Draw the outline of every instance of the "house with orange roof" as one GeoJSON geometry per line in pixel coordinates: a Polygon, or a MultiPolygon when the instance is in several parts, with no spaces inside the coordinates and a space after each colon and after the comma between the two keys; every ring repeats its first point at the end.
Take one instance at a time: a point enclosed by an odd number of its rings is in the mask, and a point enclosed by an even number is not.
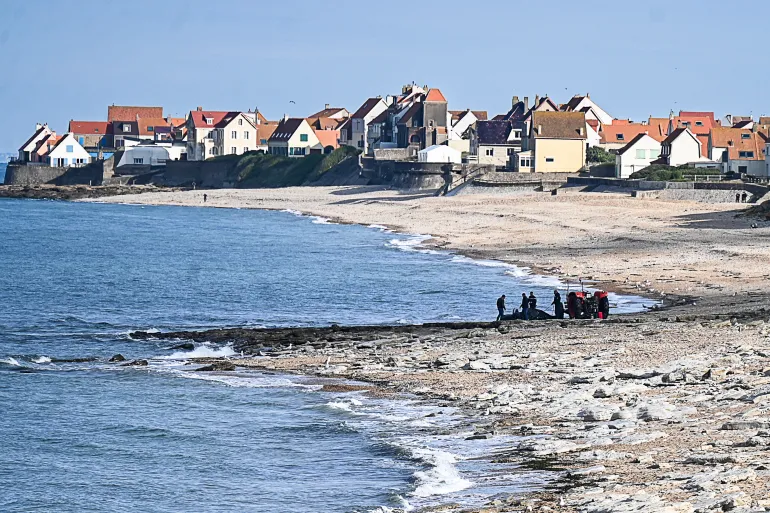
{"type": "Polygon", "coordinates": [[[666,137],[668,132],[661,125],[640,123],[627,123],[623,122],[600,126],[600,141],[598,146],[608,151],[619,150],[623,148],[640,134],[646,134],[661,143],[666,137]]]}
{"type": "Polygon", "coordinates": [[[303,157],[312,154],[323,153],[324,147],[316,134],[305,118],[291,118],[285,117],[278,125],[268,142],[269,154],[293,157],[303,157]]]}
{"type": "Polygon", "coordinates": [[[38,142],[32,156],[32,162],[45,163],[46,161],[45,157],[58,142],[61,137],[54,132],[38,142]]]}
{"type": "Polygon", "coordinates": [[[397,122],[397,148],[409,148],[415,153],[430,146],[444,144],[449,140],[449,116],[447,100],[439,88],[431,88],[425,93],[421,94],[419,101],[415,101],[409,109],[397,122]]]}
{"type": "Polygon", "coordinates": [[[662,149],[661,141],[651,137],[647,132],[637,134],[626,146],[617,151],[616,156],[615,174],[616,178],[628,178],[634,173],[647,167],[660,157],[662,149]]]}
{"type": "Polygon", "coordinates": [[[711,130],[709,137],[709,153],[711,160],[721,163],[723,173],[731,172],[756,176],[767,176],[766,157],[766,139],[761,134],[750,129],[716,127],[711,130]]]}
{"type": "Polygon", "coordinates": [[[340,134],[339,130],[317,130],[313,129],[323,149],[323,153],[326,154],[332,153],[335,149],[339,148],[339,140],[340,134]]]}
{"type": "MultiPolygon", "coordinates": [[[[97,158],[100,151],[105,149],[110,150],[113,148],[113,140],[112,133],[113,127],[112,123],[104,121],[79,121],[71,120],[69,123],[68,132],[73,133],[78,140],[79,144],[85,148],[93,158],[97,158]]],[[[109,158],[112,153],[111,150],[105,158],[109,158]]]]}
{"type": "Polygon", "coordinates": [[[240,155],[244,153],[257,150],[257,127],[249,116],[241,111],[206,111],[200,107],[189,113],[186,124],[187,132],[187,160],[199,161],[218,156],[230,154],[240,155]]]}
{"type": "Polygon", "coordinates": [[[308,116],[309,119],[322,118],[329,118],[337,120],[341,122],[350,117],[350,113],[347,109],[340,107],[331,107],[330,104],[325,104],[324,109],[308,116]]]}

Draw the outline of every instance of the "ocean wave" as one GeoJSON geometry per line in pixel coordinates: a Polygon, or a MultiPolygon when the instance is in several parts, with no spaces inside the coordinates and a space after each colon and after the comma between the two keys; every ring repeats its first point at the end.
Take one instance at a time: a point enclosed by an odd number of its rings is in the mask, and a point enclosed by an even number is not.
{"type": "Polygon", "coordinates": [[[170,355],[160,356],[153,358],[160,360],[184,360],[198,358],[222,358],[235,355],[236,353],[231,345],[227,345],[219,348],[206,345],[202,345],[190,351],[185,351],[175,352],[170,355]]]}
{"type": "Polygon", "coordinates": [[[51,363],[52,361],[50,357],[45,356],[41,356],[37,358],[32,360],[33,363],[40,364],[51,363]]]}
{"type": "Polygon", "coordinates": [[[423,448],[412,449],[412,457],[431,467],[426,470],[417,471],[413,474],[417,485],[411,495],[423,498],[438,495],[444,495],[470,488],[474,484],[461,476],[455,465],[457,461],[457,456],[442,450],[423,448]]]}
{"type": "Polygon", "coordinates": [[[8,357],[4,359],[0,359],[0,363],[16,367],[21,367],[22,365],[15,358],[11,357],[8,357]]]}

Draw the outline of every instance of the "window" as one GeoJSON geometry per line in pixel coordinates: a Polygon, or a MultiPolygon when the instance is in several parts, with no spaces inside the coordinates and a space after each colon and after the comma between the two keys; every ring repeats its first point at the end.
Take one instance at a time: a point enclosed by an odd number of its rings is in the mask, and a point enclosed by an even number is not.
{"type": "Polygon", "coordinates": [[[300,134],[300,141],[303,142],[308,142],[308,134],[300,134]]]}
{"type": "Polygon", "coordinates": [[[134,158],[133,161],[135,165],[143,165],[143,158],[134,158]]]}
{"type": "Polygon", "coordinates": [[[359,148],[363,148],[364,147],[364,143],[363,140],[359,140],[358,142],[358,146],[359,148]]]}
{"type": "Polygon", "coordinates": [[[84,147],[85,141],[84,137],[79,137],[79,143],[82,147],[83,145],[84,147]]]}
{"type": "Polygon", "coordinates": [[[232,131],[231,134],[231,138],[233,139],[237,139],[237,131],[232,131]]]}
{"type": "Polygon", "coordinates": [[[742,133],[741,136],[741,138],[745,140],[750,139],[750,134],[746,133],[742,133]]]}
{"type": "Polygon", "coordinates": [[[684,127],[688,127],[690,126],[690,122],[689,121],[686,121],[682,122],[682,124],[684,127]]]}
{"type": "Polygon", "coordinates": [[[636,158],[639,159],[645,159],[646,157],[646,150],[642,149],[637,149],[636,152],[636,158]]]}
{"type": "Polygon", "coordinates": [[[213,118],[206,118],[205,120],[207,125],[213,125],[213,118]]]}
{"type": "Polygon", "coordinates": [[[243,120],[244,119],[240,118],[238,120],[238,125],[241,126],[243,125],[243,120]]]}
{"type": "Polygon", "coordinates": [[[703,122],[699,121],[696,121],[695,124],[697,126],[703,126],[703,122]]]}
{"type": "Polygon", "coordinates": [[[237,148],[235,147],[231,147],[231,154],[237,154],[237,148]]]}
{"type": "Polygon", "coordinates": [[[656,150],[649,150],[650,152],[649,156],[651,160],[652,159],[657,159],[660,155],[660,151],[656,150]]]}
{"type": "Polygon", "coordinates": [[[131,125],[129,124],[123,124],[122,129],[124,133],[128,133],[131,132],[131,125]]]}
{"type": "Polygon", "coordinates": [[[616,139],[619,141],[623,141],[624,139],[624,134],[620,133],[616,134],[616,139]]]}
{"type": "Polygon", "coordinates": [[[488,156],[494,156],[494,148],[487,148],[485,151],[485,155],[488,156]]]}
{"type": "Polygon", "coordinates": [[[552,157],[546,157],[545,160],[546,163],[552,163],[556,160],[552,157]]]}
{"type": "Polygon", "coordinates": [[[740,151],[739,154],[739,158],[754,158],[754,152],[752,151],[740,151]]]}
{"type": "Polygon", "coordinates": [[[299,156],[304,156],[305,154],[305,148],[303,147],[292,147],[290,148],[289,149],[289,153],[290,155],[299,156]]]}
{"type": "Polygon", "coordinates": [[[520,140],[521,138],[522,131],[517,129],[516,130],[512,130],[511,137],[515,140],[520,140]]]}
{"type": "Polygon", "coordinates": [[[738,172],[742,174],[746,174],[747,172],[747,166],[738,166],[738,172]]]}
{"type": "Polygon", "coordinates": [[[428,125],[431,129],[434,125],[434,121],[433,120],[429,120],[428,125]]]}
{"type": "Polygon", "coordinates": [[[515,151],[515,149],[513,148],[507,148],[507,155],[509,156],[514,155],[515,151]]]}
{"type": "Polygon", "coordinates": [[[154,131],[154,127],[152,126],[147,126],[147,130],[148,132],[152,132],[154,131]]]}
{"type": "Polygon", "coordinates": [[[250,138],[250,134],[249,131],[244,131],[243,136],[244,139],[247,140],[250,138]]]}
{"type": "Polygon", "coordinates": [[[72,145],[67,145],[66,148],[66,152],[69,153],[73,153],[74,151],[74,146],[72,145]]]}
{"type": "Polygon", "coordinates": [[[260,144],[264,145],[267,144],[267,139],[260,139],[260,144]]]}
{"type": "Polygon", "coordinates": [[[519,167],[522,168],[528,168],[532,167],[532,162],[530,157],[521,157],[519,163],[519,167]]]}
{"type": "Polygon", "coordinates": [[[244,147],[243,149],[243,153],[248,153],[246,152],[250,151],[248,147],[244,147]]]}

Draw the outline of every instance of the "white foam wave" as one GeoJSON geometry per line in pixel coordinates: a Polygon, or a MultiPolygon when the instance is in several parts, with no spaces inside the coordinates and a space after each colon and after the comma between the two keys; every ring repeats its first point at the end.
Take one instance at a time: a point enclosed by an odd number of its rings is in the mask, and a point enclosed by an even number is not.
{"type": "Polygon", "coordinates": [[[21,365],[16,359],[12,357],[9,357],[5,359],[0,359],[0,363],[4,363],[13,366],[21,366],[21,365]]]}
{"type": "Polygon", "coordinates": [[[324,217],[318,216],[309,216],[313,219],[312,223],[315,224],[322,224],[327,225],[338,224],[333,222],[329,219],[324,217]]]}
{"type": "Polygon", "coordinates": [[[461,477],[455,465],[457,457],[449,452],[431,449],[421,448],[412,450],[412,455],[431,467],[426,470],[418,471],[414,473],[417,485],[412,494],[417,497],[428,497],[436,495],[443,495],[463,490],[473,486],[472,482],[461,477]]]}
{"type": "Polygon", "coordinates": [[[198,347],[191,351],[186,351],[176,352],[166,356],[160,356],[155,359],[161,360],[183,360],[195,358],[220,358],[232,356],[236,354],[231,345],[218,348],[204,345],[198,347]]]}
{"type": "Polygon", "coordinates": [[[32,362],[38,364],[51,363],[52,359],[46,356],[42,356],[38,358],[31,361],[34,361],[32,362]]]}
{"type": "Polygon", "coordinates": [[[312,390],[317,390],[321,388],[321,385],[308,385],[294,382],[288,379],[263,376],[237,375],[228,375],[205,373],[201,373],[186,371],[178,371],[179,376],[190,379],[194,379],[213,382],[235,388],[298,388],[312,390]]]}
{"type": "Polygon", "coordinates": [[[373,224],[369,225],[368,224],[368,228],[378,230],[385,233],[392,233],[392,231],[387,227],[383,225],[373,224]]]}
{"type": "Polygon", "coordinates": [[[354,407],[359,407],[363,405],[362,401],[354,398],[349,398],[341,400],[335,401],[330,401],[324,405],[333,409],[342,410],[347,412],[354,413],[354,407]]]}
{"type": "Polygon", "coordinates": [[[293,214],[294,215],[300,217],[304,216],[305,215],[301,212],[296,210],[288,209],[283,209],[285,210],[281,210],[281,212],[293,214]]]}

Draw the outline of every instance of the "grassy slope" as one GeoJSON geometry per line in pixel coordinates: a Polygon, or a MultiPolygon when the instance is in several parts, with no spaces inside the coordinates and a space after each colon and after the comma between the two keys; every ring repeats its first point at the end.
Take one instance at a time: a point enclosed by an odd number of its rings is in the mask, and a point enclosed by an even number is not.
{"type": "Polygon", "coordinates": [[[347,158],[359,154],[356,149],[349,147],[342,147],[327,155],[309,155],[303,158],[293,158],[257,153],[249,153],[237,156],[231,155],[218,157],[212,160],[217,162],[228,161],[232,162],[232,174],[238,188],[269,188],[297,186],[313,182],[347,158]]]}

